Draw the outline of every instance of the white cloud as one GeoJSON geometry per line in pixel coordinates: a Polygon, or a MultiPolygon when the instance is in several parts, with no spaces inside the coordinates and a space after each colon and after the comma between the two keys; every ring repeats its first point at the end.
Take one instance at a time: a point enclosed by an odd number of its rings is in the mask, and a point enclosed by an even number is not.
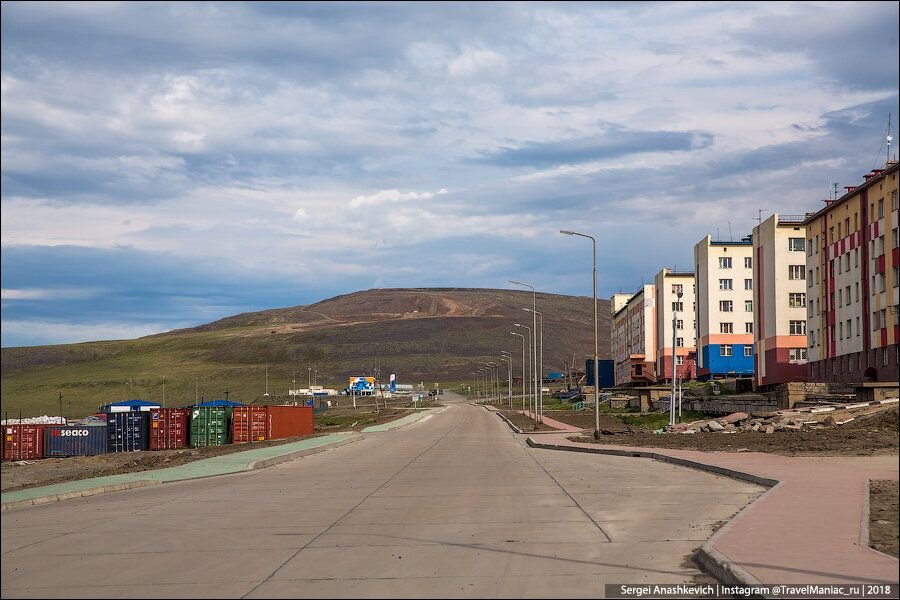
{"type": "Polygon", "coordinates": [[[468,77],[479,74],[491,73],[495,73],[501,70],[506,66],[507,62],[506,58],[501,54],[493,50],[481,48],[471,48],[466,50],[450,61],[447,67],[448,73],[453,77],[468,77]]]}
{"type": "Polygon", "coordinates": [[[85,299],[93,297],[103,290],[83,288],[43,288],[9,289],[5,288],[0,291],[0,299],[5,300],[56,300],[79,299],[85,299]]]}
{"type": "Polygon", "coordinates": [[[412,192],[402,193],[397,189],[383,190],[371,195],[365,196],[357,196],[350,200],[349,206],[356,208],[370,206],[377,206],[387,204],[392,204],[417,200],[428,200],[432,198],[436,195],[442,195],[448,193],[446,189],[442,188],[436,192],[412,192]]]}
{"type": "Polygon", "coordinates": [[[154,324],[136,324],[132,322],[105,322],[84,324],[37,320],[2,320],[2,328],[4,340],[15,340],[18,345],[37,345],[75,343],[92,341],[129,339],[163,332],[191,325],[189,323],[174,322],[166,325],[154,324]]]}

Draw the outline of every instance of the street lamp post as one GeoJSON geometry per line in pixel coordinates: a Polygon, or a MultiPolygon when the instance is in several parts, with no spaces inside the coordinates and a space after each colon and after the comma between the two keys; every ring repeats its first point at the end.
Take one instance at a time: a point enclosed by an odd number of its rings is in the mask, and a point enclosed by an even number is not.
{"type": "Polygon", "coordinates": [[[677,302],[681,300],[684,292],[676,291],[677,300],[673,307],[673,318],[672,323],[673,335],[672,339],[673,343],[672,350],[672,388],[669,405],[670,404],[669,426],[674,426],[676,410],[675,406],[676,402],[677,370],[676,352],[677,348],[677,302]]]}
{"type": "Polygon", "coordinates": [[[508,406],[511,411],[511,397],[512,363],[512,356],[510,352],[505,351],[501,351],[501,358],[507,363],[508,369],[508,406]]]}
{"type": "Polygon", "coordinates": [[[539,405],[538,414],[539,422],[543,423],[543,351],[542,332],[543,316],[541,312],[526,308],[524,310],[528,312],[533,312],[537,314],[540,319],[539,347],[539,368],[538,372],[539,392],[539,405]]]}
{"type": "Polygon", "coordinates": [[[532,408],[535,400],[533,384],[532,370],[532,330],[527,326],[517,323],[513,325],[528,330],[528,349],[529,357],[528,361],[529,377],[531,392],[529,400],[529,406],[531,410],[533,419],[535,418],[535,414],[532,408]]]}
{"type": "Polygon", "coordinates": [[[599,360],[597,295],[597,261],[596,240],[593,236],[568,230],[560,230],[560,234],[583,237],[591,239],[593,243],[593,272],[594,328],[594,363],[593,367],[594,373],[595,418],[595,428],[594,435],[595,439],[599,439],[600,434],[599,421],[599,369],[598,364],[599,360]]]}
{"type": "Polygon", "coordinates": [[[498,387],[495,380],[495,370],[496,364],[492,362],[485,363],[489,373],[490,393],[490,402],[493,403],[496,398],[496,394],[498,387]]]}
{"type": "Polygon", "coordinates": [[[525,407],[526,388],[525,367],[526,364],[525,359],[525,336],[522,334],[514,332],[508,332],[512,335],[517,336],[522,338],[522,409],[524,413],[525,407]]]}
{"type": "Polygon", "coordinates": [[[533,351],[533,368],[534,400],[535,408],[533,415],[537,422],[536,408],[537,409],[538,380],[537,365],[537,331],[536,300],[536,292],[534,287],[529,284],[523,282],[512,280],[508,280],[512,284],[527,287],[531,289],[533,296],[533,304],[532,308],[533,324],[532,328],[534,335],[532,339],[533,351]]]}

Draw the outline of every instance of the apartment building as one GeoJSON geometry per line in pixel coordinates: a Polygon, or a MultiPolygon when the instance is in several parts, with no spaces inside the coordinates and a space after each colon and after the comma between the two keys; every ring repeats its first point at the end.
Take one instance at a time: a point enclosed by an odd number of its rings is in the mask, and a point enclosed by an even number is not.
{"type": "Polygon", "coordinates": [[[618,294],[613,296],[610,303],[612,311],[611,343],[613,350],[615,365],[615,385],[647,384],[656,382],[656,349],[655,302],[653,285],[644,285],[634,294],[629,296],[618,294]]]}
{"type": "Polygon", "coordinates": [[[753,374],[753,255],[752,235],[737,241],[715,241],[708,235],[694,246],[694,257],[696,288],[696,306],[695,310],[697,357],[697,379],[704,380],[726,377],[747,377],[753,374]]]}
{"type": "Polygon", "coordinates": [[[829,382],[898,381],[898,345],[900,338],[900,273],[898,221],[898,163],[891,160],[884,168],[870,171],[861,186],[848,186],[843,196],[826,202],[826,206],[806,219],[807,241],[806,267],[808,306],[807,320],[808,346],[807,374],[810,381],[829,382]]]}
{"type": "Polygon", "coordinates": [[[696,379],[696,341],[695,318],[696,287],[694,272],[677,272],[664,267],[654,278],[656,339],[657,382],[671,381],[673,372],[672,359],[674,353],[676,376],[685,380],[696,379]],[[676,320],[673,327],[673,311],[676,320]]]}
{"type": "Polygon", "coordinates": [[[807,215],[794,216],[774,214],[754,228],[752,237],[754,273],[753,297],[754,365],[754,386],[758,388],[789,382],[806,381],[807,345],[807,329],[806,228],[803,224],[807,215]]]}

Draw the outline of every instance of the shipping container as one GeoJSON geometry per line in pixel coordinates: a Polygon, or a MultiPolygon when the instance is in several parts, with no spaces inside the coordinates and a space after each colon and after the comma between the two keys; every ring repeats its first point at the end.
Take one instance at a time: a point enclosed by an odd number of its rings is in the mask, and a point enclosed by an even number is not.
{"type": "Polygon", "coordinates": [[[152,450],[177,449],[188,447],[190,410],[186,409],[166,408],[150,410],[149,448],[152,450]]]}
{"type": "Polygon", "coordinates": [[[140,451],[149,449],[148,428],[148,413],[139,411],[111,413],[107,414],[108,434],[108,452],[121,452],[140,451]]]}
{"type": "Polygon", "coordinates": [[[43,433],[43,457],[72,456],[86,456],[106,453],[108,445],[107,426],[45,426],[43,433]]]}
{"type": "Polygon", "coordinates": [[[267,424],[267,408],[264,406],[233,407],[231,433],[232,431],[232,443],[242,443],[258,441],[262,441],[266,439],[267,424]]]}
{"type": "Polygon", "coordinates": [[[191,408],[190,439],[190,447],[217,446],[227,444],[230,421],[233,409],[229,407],[204,406],[191,408]]]}
{"type": "Polygon", "coordinates": [[[3,426],[4,434],[4,440],[2,460],[26,460],[39,459],[43,457],[43,431],[45,424],[11,424],[3,426]]]}
{"type": "Polygon", "coordinates": [[[281,406],[271,405],[266,407],[267,411],[267,418],[266,439],[276,439],[307,435],[311,435],[313,431],[313,408],[304,406],[281,406]]]}

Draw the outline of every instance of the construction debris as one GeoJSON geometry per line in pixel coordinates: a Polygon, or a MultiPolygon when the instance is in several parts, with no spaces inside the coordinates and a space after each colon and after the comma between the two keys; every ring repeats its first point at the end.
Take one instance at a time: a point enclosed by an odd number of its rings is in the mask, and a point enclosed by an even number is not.
{"type": "Polygon", "coordinates": [[[773,412],[749,414],[745,412],[736,412],[721,418],[711,420],[707,419],[666,427],[659,433],[669,433],[692,434],[709,432],[724,433],[735,433],[739,431],[752,431],[765,433],[805,431],[839,427],[851,422],[858,418],[882,412],[893,407],[898,400],[890,397],[890,399],[866,403],[840,404],[784,410],[773,412]]]}

